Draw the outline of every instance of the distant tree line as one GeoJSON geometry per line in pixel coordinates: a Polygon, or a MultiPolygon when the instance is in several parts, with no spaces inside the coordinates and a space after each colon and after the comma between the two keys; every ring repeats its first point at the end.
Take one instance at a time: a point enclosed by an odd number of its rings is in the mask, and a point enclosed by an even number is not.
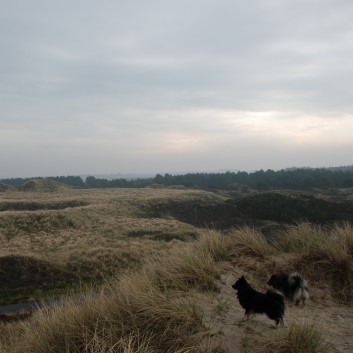
{"type": "MultiPolygon", "coordinates": [[[[305,168],[274,171],[270,169],[266,171],[262,170],[251,172],[199,173],[189,173],[181,175],[162,174],[158,174],[153,178],[141,178],[129,180],[122,178],[112,180],[97,178],[93,176],[89,176],[84,180],[79,176],[59,176],[46,178],[76,187],[85,188],[140,188],[153,185],[172,186],[180,185],[185,187],[205,189],[230,189],[244,191],[249,189],[262,190],[267,190],[275,188],[280,189],[337,188],[353,187],[353,167],[344,167],[340,168],[332,168],[328,169],[324,168],[316,169],[305,168]]],[[[22,185],[28,181],[34,179],[44,179],[42,178],[14,178],[0,180],[1,183],[14,186],[22,185]]]]}
{"type": "Polygon", "coordinates": [[[85,184],[87,188],[142,188],[150,185],[154,183],[152,178],[140,179],[142,178],[128,180],[123,178],[115,179],[111,180],[96,178],[92,176],[88,176],[85,181],[85,184]]]}
{"type": "Polygon", "coordinates": [[[196,187],[204,189],[244,189],[249,188],[259,190],[267,190],[272,188],[287,189],[296,189],[319,188],[325,189],[334,187],[338,188],[349,187],[353,187],[353,169],[348,171],[321,169],[314,169],[302,168],[304,169],[282,170],[278,171],[268,170],[266,171],[262,170],[250,173],[245,172],[207,173],[200,173],[180,175],[174,175],[166,174],[163,176],[158,174],[154,179],[155,183],[167,186],[176,185],[182,185],[186,187],[196,187]]]}

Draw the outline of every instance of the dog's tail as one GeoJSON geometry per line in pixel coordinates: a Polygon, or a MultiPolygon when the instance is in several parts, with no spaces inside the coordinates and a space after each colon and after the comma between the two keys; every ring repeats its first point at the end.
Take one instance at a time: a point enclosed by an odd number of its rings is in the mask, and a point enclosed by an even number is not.
{"type": "Polygon", "coordinates": [[[292,298],[296,305],[304,306],[306,301],[309,299],[309,292],[306,280],[298,274],[294,273],[294,274],[290,275],[288,282],[292,287],[294,290],[293,294],[293,298],[292,298]]]}

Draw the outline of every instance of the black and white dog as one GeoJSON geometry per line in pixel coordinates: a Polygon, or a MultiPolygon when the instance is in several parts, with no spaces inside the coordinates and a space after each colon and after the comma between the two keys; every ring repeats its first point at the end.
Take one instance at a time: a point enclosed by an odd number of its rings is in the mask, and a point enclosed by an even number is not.
{"type": "Polygon", "coordinates": [[[259,292],[250,286],[244,276],[241,276],[231,287],[236,290],[238,299],[240,304],[245,310],[245,314],[244,319],[247,320],[251,314],[258,314],[265,313],[270,319],[275,321],[275,325],[277,328],[280,323],[283,325],[283,320],[285,309],[284,295],[280,292],[274,289],[270,289],[265,293],[259,292]]]}
{"type": "Polygon", "coordinates": [[[305,303],[309,298],[309,293],[307,283],[305,279],[301,276],[296,273],[292,273],[290,274],[275,274],[271,276],[267,284],[280,291],[288,298],[293,301],[294,301],[295,305],[303,307],[305,303]]]}

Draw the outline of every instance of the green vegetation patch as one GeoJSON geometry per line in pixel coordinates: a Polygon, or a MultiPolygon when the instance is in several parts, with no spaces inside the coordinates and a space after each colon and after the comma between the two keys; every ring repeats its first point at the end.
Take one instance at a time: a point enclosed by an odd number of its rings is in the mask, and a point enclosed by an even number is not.
{"type": "Polygon", "coordinates": [[[77,277],[62,267],[45,261],[29,257],[21,256],[4,256],[0,258],[0,303],[3,304],[23,300],[27,300],[33,296],[40,297],[43,292],[65,288],[72,285],[77,281],[77,277]]]}

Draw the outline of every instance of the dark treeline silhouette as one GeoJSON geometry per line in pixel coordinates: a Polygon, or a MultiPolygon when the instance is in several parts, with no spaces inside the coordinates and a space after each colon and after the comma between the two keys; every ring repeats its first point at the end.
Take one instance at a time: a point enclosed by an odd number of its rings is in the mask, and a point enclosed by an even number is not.
{"type": "Polygon", "coordinates": [[[93,177],[95,176],[90,176],[85,179],[85,184],[87,188],[138,188],[145,187],[154,183],[153,178],[139,179],[135,179],[129,180],[122,178],[110,180],[98,178],[93,177]]]}
{"type": "Polygon", "coordinates": [[[86,187],[85,183],[84,182],[80,176],[58,176],[56,177],[50,177],[49,179],[66,184],[77,187],[81,187],[82,188],[86,187]]]}
{"type": "Polygon", "coordinates": [[[163,176],[159,174],[153,179],[155,183],[167,186],[176,185],[182,185],[186,187],[195,187],[205,189],[244,189],[249,188],[259,190],[265,190],[273,188],[286,189],[329,188],[336,187],[334,188],[353,187],[353,169],[345,171],[340,170],[316,169],[303,168],[303,169],[284,170],[276,171],[270,170],[264,171],[262,170],[251,173],[244,172],[208,173],[197,173],[181,175],[174,175],[166,174],[163,176]]]}
{"type": "MultiPolygon", "coordinates": [[[[267,190],[275,188],[280,189],[296,189],[321,188],[319,189],[353,187],[353,166],[349,167],[312,169],[308,168],[292,169],[276,171],[270,170],[265,171],[261,170],[253,172],[197,173],[189,173],[181,175],[162,174],[158,174],[153,178],[143,178],[127,180],[123,178],[110,180],[98,178],[90,176],[84,180],[79,176],[59,176],[46,178],[76,187],[85,188],[138,188],[155,185],[170,186],[180,185],[185,187],[205,189],[230,189],[242,191],[247,191],[248,189],[261,190],[267,190]]],[[[30,180],[43,178],[15,178],[0,180],[1,183],[14,186],[22,185],[30,180]]]]}

